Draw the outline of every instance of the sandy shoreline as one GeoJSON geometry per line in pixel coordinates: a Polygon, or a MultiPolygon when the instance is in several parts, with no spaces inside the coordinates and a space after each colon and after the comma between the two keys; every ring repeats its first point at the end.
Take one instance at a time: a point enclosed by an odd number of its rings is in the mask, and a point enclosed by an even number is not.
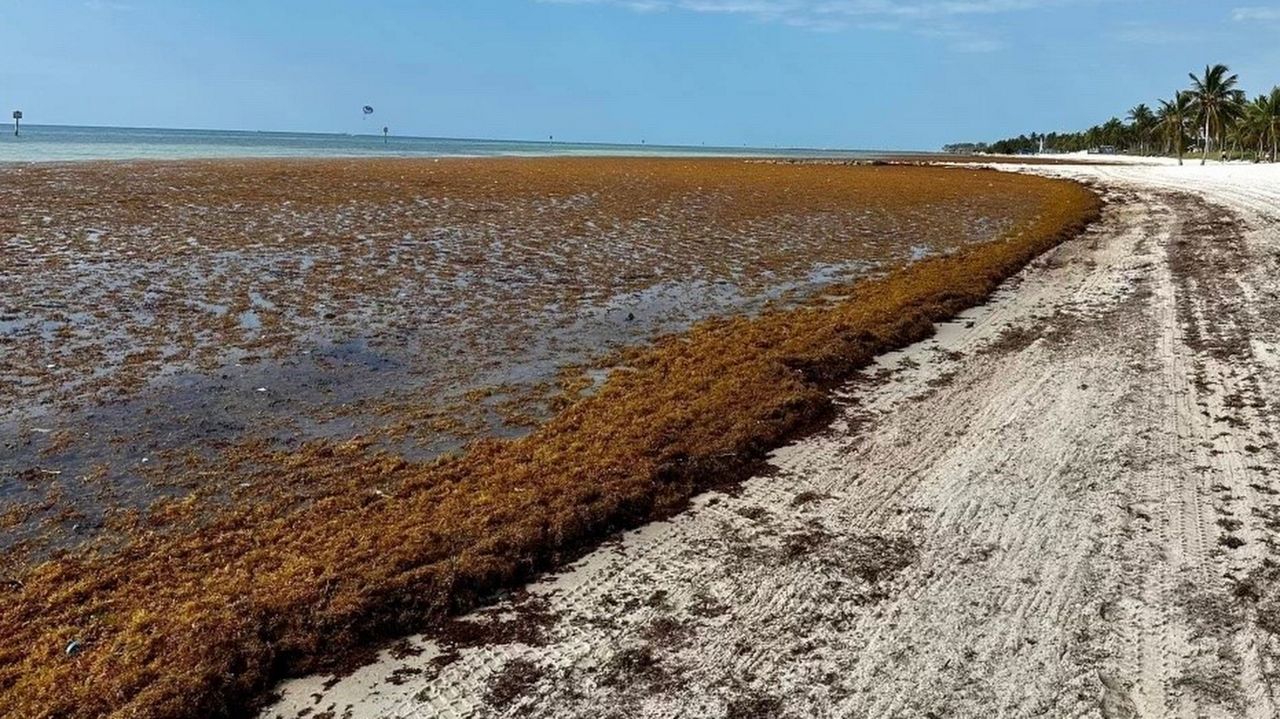
{"type": "Polygon", "coordinates": [[[1088,181],[1104,188],[1111,205],[1098,226],[1044,256],[1007,283],[992,301],[943,326],[936,337],[880,359],[840,393],[841,414],[828,431],[774,452],[771,473],[747,481],[739,493],[702,495],[688,512],[629,534],[491,609],[475,613],[442,640],[414,637],[353,674],[333,681],[321,675],[283,685],[283,697],[264,717],[326,712],[351,717],[600,716],[604,706],[621,716],[933,716],[1272,717],[1277,711],[1280,599],[1273,567],[1280,525],[1278,419],[1271,404],[1280,391],[1280,316],[1275,311],[1280,247],[1280,167],[1185,166],[1020,168],[1088,181]]]}

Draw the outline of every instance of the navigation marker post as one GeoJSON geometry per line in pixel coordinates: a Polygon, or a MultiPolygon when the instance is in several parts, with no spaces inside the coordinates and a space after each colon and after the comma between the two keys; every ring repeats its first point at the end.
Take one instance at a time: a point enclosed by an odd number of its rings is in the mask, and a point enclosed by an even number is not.
{"type": "Polygon", "coordinates": [[[14,133],[15,137],[19,136],[19,132],[20,120],[22,119],[23,115],[22,111],[18,110],[13,110],[12,116],[15,125],[15,129],[14,133]]]}

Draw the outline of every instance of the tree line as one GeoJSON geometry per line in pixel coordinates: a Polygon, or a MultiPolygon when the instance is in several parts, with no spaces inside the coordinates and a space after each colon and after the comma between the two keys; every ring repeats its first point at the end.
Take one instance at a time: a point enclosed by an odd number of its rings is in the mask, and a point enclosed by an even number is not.
{"type": "Polygon", "coordinates": [[[1190,86],[1173,93],[1170,99],[1159,99],[1154,110],[1145,103],[1133,107],[1123,119],[1115,117],[1081,132],[1032,133],[991,143],[959,143],[945,146],[943,151],[955,153],[1033,154],[1041,151],[1057,153],[1109,151],[1144,155],[1161,154],[1178,157],[1180,165],[1186,152],[1197,152],[1203,165],[1212,154],[1224,160],[1229,157],[1275,162],[1280,156],[1280,86],[1251,100],[1239,86],[1239,78],[1224,65],[1206,66],[1202,75],[1190,73],[1190,86]]]}

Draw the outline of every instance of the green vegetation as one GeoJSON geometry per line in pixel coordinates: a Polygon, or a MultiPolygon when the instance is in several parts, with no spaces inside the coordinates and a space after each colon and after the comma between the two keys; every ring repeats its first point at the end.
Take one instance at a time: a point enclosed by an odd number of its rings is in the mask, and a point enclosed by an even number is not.
{"type": "Polygon", "coordinates": [[[1093,152],[1115,152],[1144,155],[1157,153],[1182,159],[1186,148],[1193,148],[1200,153],[1202,165],[1215,153],[1220,159],[1232,158],[1274,162],[1280,157],[1280,85],[1250,101],[1239,85],[1239,78],[1224,65],[1205,66],[1202,74],[1189,74],[1191,83],[1188,89],[1175,91],[1171,100],[1158,100],[1158,109],[1153,113],[1146,104],[1139,104],[1127,113],[1127,123],[1116,117],[1081,132],[1032,133],[991,143],[960,143],[943,147],[946,152],[961,153],[1030,154],[1040,152],[1062,153],[1086,151],[1093,152]]]}

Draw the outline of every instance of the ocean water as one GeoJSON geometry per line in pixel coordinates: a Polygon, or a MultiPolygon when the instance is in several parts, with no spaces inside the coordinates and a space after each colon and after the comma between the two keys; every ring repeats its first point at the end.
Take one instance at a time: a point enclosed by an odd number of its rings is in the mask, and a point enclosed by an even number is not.
{"type": "Polygon", "coordinates": [[[865,159],[886,154],[866,151],[796,148],[768,148],[540,142],[408,137],[368,135],[66,126],[46,125],[22,125],[20,136],[14,137],[11,125],[0,133],[0,162],[28,162],[145,159],[182,159],[248,157],[431,157],[617,155],[767,157],[816,157],[842,159],[865,159]]]}

